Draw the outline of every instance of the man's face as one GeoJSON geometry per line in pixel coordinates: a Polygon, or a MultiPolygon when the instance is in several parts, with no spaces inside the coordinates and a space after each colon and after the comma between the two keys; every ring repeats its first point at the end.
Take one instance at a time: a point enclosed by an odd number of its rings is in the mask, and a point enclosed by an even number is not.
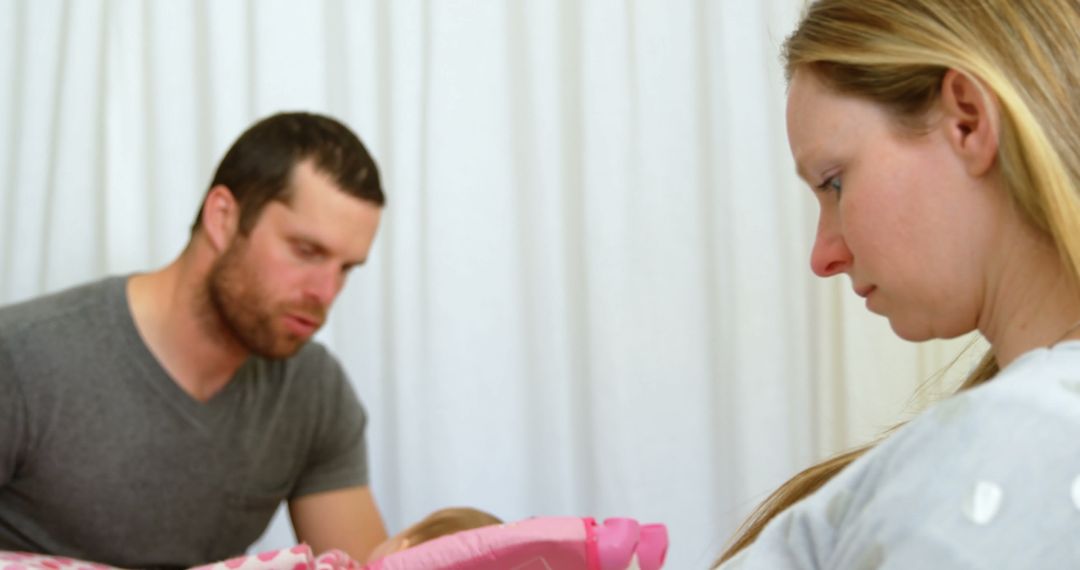
{"type": "Polygon", "coordinates": [[[288,204],[272,201],[266,205],[248,236],[237,234],[213,265],[207,283],[210,300],[220,321],[239,343],[251,352],[272,359],[286,358],[296,353],[324,323],[331,304],[341,289],[349,270],[366,261],[380,218],[380,208],[376,205],[345,194],[326,176],[305,162],[295,166],[291,181],[292,196],[288,204]]]}

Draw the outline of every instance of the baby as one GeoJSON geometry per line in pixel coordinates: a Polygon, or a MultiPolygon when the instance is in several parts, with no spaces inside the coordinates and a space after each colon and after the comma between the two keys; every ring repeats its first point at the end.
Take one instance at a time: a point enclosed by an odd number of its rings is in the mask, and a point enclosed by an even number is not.
{"type": "Polygon", "coordinates": [[[488,513],[473,508],[463,507],[453,507],[435,511],[419,522],[407,528],[378,545],[367,559],[369,563],[389,555],[440,537],[458,532],[482,527],[503,524],[500,519],[488,513]]]}

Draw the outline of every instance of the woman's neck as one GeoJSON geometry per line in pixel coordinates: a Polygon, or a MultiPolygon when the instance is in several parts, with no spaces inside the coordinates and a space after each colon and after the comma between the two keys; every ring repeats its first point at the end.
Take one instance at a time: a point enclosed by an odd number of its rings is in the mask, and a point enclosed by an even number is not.
{"type": "Polygon", "coordinates": [[[1080,338],[1080,289],[1048,237],[1023,224],[1023,228],[1002,232],[1002,246],[995,274],[988,279],[988,302],[979,320],[979,329],[993,347],[999,366],[1003,368],[1022,354],[1036,348],[1049,346],[1068,339],[1080,338]]]}

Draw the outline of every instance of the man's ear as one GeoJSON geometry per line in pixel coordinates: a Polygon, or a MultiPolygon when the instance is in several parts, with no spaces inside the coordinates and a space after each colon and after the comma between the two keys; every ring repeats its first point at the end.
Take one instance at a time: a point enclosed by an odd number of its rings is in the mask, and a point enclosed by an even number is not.
{"type": "Polygon", "coordinates": [[[237,231],[239,220],[239,206],[231,191],[225,185],[215,185],[209,191],[203,203],[201,225],[211,243],[218,252],[223,252],[232,241],[237,231]]]}
{"type": "Polygon", "coordinates": [[[941,100],[942,120],[949,143],[965,163],[968,174],[978,176],[985,174],[994,165],[999,147],[999,105],[997,99],[990,90],[973,77],[951,68],[946,73],[942,81],[941,100]]]}

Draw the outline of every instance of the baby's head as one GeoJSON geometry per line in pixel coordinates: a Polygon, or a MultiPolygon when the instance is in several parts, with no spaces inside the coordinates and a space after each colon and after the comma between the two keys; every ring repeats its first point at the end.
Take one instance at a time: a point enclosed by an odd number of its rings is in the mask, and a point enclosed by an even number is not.
{"type": "Polygon", "coordinates": [[[409,527],[378,545],[372,552],[368,559],[369,562],[443,536],[471,529],[502,524],[500,519],[490,514],[480,510],[466,507],[444,508],[432,513],[419,522],[409,527]]]}

